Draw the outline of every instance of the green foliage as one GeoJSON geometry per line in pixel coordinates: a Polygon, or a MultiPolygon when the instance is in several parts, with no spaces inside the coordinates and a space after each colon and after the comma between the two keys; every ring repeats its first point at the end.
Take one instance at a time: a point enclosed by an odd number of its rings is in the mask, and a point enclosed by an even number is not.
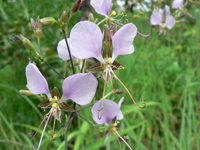
{"type": "MultiPolygon", "coordinates": [[[[139,100],[145,100],[147,105],[145,109],[140,109],[134,105],[126,92],[125,94],[125,100],[121,108],[125,117],[120,124],[120,135],[128,137],[127,141],[133,149],[142,150],[195,150],[200,149],[199,119],[200,84],[199,80],[200,76],[200,53],[199,49],[200,45],[200,28],[199,6],[190,4],[190,13],[197,17],[193,19],[185,17],[188,21],[184,23],[177,24],[172,30],[168,30],[166,35],[159,36],[155,28],[149,37],[143,37],[138,34],[134,42],[135,52],[131,55],[118,57],[117,61],[123,64],[126,69],[115,72],[118,76],[130,90],[133,96],[140,106],[143,104],[139,100]]],[[[36,45],[37,41],[32,31],[31,25],[29,20],[32,15],[43,17],[50,17],[59,18],[63,10],[69,11],[74,2],[69,1],[57,0],[57,2],[33,0],[20,0],[16,1],[6,0],[4,1],[0,0],[0,19],[1,23],[0,36],[0,107],[0,149],[26,150],[36,146],[39,141],[43,126],[38,130],[39,126],[45,112],[36,106],[43,101],[30,97],[24,96],[19,93],[19,89],[26,89],[25,67],[28,63],[27,54],[22,44],[11,41],[12,36],[22,34],[29,38],[36,45]],[[32,131],[39,133],[31,140],[32,131]]],[[[69,149],[84,150],[106,149],[111,150],[119,149],[119,145],[114,135],[106,144],[104,142],[106,129],[98,127],[94,128],[89,124],[80,118],[75,118],[71,126],[68,137],[69,145],[69,149]]],[[[62,33],[58,29],[56,25],[44,28],[44,34],[41,40],[42,49],[46,52],[45,58],[57,71],[62,73],[64,62],[57,57],[56,46],[59,40],[62,39],[62,33]]],[[[149,19],[150,13],[133,12],[134,13],[127,12],[127,18],[137,26],[139,31],[144,34],[148,33],[150,28],[149,19]]],[[[64,137],[60,136],[53,142],[48,131],[53,129],[52,123],[47,127],[42,144],[42,149],[55,149],[60,150],[64,149],[64,137]]],[[[40,63],[41,72],[45,72],[46,77],[52,90],[54,86],[61,88],[61,79],[44,64],[40,63]]],[[[90,108],[79,113],[92,123],[92,116],[90,108]]],[[[76,22],[80,20],[81,12],[73,16],[72,23],[69,28],[71,28],[76,22]]],[[[56,122],[56,130],[61,134],[59,129],[65,125],[64,121],[61,123],[56,122]]],[[[116,85],[119,89],[123,87],[116,82],[116,85]]],[[[67,75],[71,75],[71,70],[67,70],[67,75]]],[[[62,119],[67,118],[67,114],[63,114],[62,119]]],[[[122,148],[126,149],[125,145],[121,142],[122,148]]],[[[121,95],[115,97],[118,101],[121,95]]],[[[68,62],[64,65],[69,66],[68,62]]]]}

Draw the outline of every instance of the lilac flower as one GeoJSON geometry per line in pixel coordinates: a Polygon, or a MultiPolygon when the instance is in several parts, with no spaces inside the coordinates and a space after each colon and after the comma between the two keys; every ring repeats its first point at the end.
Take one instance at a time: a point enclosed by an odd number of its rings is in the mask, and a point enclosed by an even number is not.
{"type": "Polygon", "coordinates": [[[122,97],[119,102],[118,104],[110,100],[106,100],[106,99],[96,102],[92,108],[93,118],[95,122],[99,124],[108,123],[109,125],[109,126],[106,132],[106,137],[105,142],[109,139],[112,134],[112,133],[117,136],[127,145],[130,150],[132,150],[132,149],[128,143],[121,137],[117,130],[117,126],[119,122],[116,121],[119,120],[120,120],[124,118],[124,117],[120,109],[121,103],[123,102],[124,98],[125,97],[122,97]],[[102,109],[102,103],[104,103],[104,107],[102,109]]]}
{"type": "Polygon", "coordinates": [[[165,30],[165,28],[172,29],[172,28],[175,24],[176,22],[173,16],[170,15],[170,10],[168,4],[167,6],[166,4],[164,9],[160,9],[156,12],[155,12],[151,15],[150,20],[151,24],[156,26],[157,24],[160,27],[161,31],[161,32],[165,30]]]}
{"type": "Polygon", "coordinates": [[[176,9],[181,9],[183,5],[183,0],[174,0],[172,3],[172,7],[176,9]]]}
{"type": "Polygon", "coordinates": [[[107,63],[107,59],[112,63],[118,55],[123,55],[130,54],[134,52],[134,48],[132,44],[133,40],[136,35],[137,31],[137,29],[135,25],[131,23],[127,24],[122,27],[113,35],[112,40],[113,50],[112,54],[112,58],[106,58],[105,60],[103,57],[101,53],[103,36],[99,27],[95,24],[89,21],[82,21],[78,23],[72,28],[69,40],[71,50],[73,54],[76,58],[83,59],[90,58],[92,57],[97,59],[102,63],[106,64],[107,63]],[[85,38],[80,38],[80,37],[84,37],[85,38]]]}
{"type": "Polygon", "coordinates": [[[105,17],[109,18],[109,15],[111,6],[112,0],[91,0],[91,2],[90,2],[92,6],[98,14],[104,15],[105,17]]]}
{"type": "Polygon", "coordinates": [[[57,94],[52,93],[51,95],[50,91],[46,80],[41,73],[37,67],[37,66],[32,63],[29,63],[26,68],[26,76],[29,90],[34,94],[46,94],[48,97],[50,105],[51,111],[56,119],[60,121],[60,117],[61,113],[60,109],[61,109],[65,101],[70,99],[80,105],[85,105],[91,102],[95,94],[97,86],[97,81],[95,77],[90,73],[80,73],[72,75],[66,78],[63,82],[62,88],[63,90],[63,96],[61,97],[57,94]]]}
{"type": "Polygon", "coordinates": [[[93,119],[96,123],[101,124],[106,123],[110,123],[116,116],[116,120],[120,120],[123,119],[123,115],[120,109],[121,103],[123,102],[124,98],[125,97],[122,97],[117,105],[114,101],[113,103],[113,101],[104,99],[105,100],[100,100],[94,104],[91,111],[92,111],[93,115],[93,119]],[[103,108],[102,106],[103,103],[103,108]]]}

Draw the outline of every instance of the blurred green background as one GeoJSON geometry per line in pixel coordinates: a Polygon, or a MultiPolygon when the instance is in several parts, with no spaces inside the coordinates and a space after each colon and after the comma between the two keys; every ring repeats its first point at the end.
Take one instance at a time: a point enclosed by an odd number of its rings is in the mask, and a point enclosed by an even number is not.
{"type": "MultiPolygon", "coordinates": [[[[119,122],[120,131],[120,135],[128,137],[127,141],[134,150],[196,150],[200,149],[200,121],[199,117],[200,109],[199,105],[200,101],[200,17],[200,5],[194,4],[189,2],[187,6],[188,12],[195,16],[195,19],[185,16],[183,17],[187,22],[176,24],[172,30],[168,30],[166,35],[162,35],[158,36],[158,32],[154,27],[150,36],[148,37],[137,35],[134,42],[135,50],[133,54],[125,56],[118,56],[117,61],[123,64],[126,69],[116,71],[117,76],[121,79],[131,92],[139,105],[143,105],[139,100],[145,100],[147,105],[146,109],[138,109],[131,101],[128,94],[124,93],[125,100],[121,108],[125,118],[119,122]]],[[[69,11],[75,0],[57,0],[53,1],[43,0],[0,0],[0,149],[25,150],[37,147],[42,130],[42,126],[33,140],[29,138],[32,132],[37,130],[45,114],[44,110],[36,106],[43,101],[30,97],[24,96],[19,93],[19,89],[26,89],[26,85],[25,68],[28,63],[28,56],[26,50],[20,42],[14,42],[11,40],[13,36],[21,34],[29,38],[36,47],[38,45],[30,23],[30,18],[40,16],[40,18],[52,16],[58,19],[63,10],[69,11]]],[[[73,120],[68,137],[69,145],[69,149],[82,150],[115,150],[119,149],[119,145],[115,136],[112,136],[108,142],[104,144],[106,128],[99,129],[91,127],[88,123],[81,119],[77,118],[73,120]]],[[[41,46],[45,55],[45,59],[58,71],[62,73],[63,68],[67,66],[67,75],[72,75],[69,62],[64,62],[58,58],[56,48],[58,41],[63,38],[62,33],[55,23],[53,26],[43,27],[43,35],[41,41],[41,46]]],[[[151,27],[149,21],[153,4],[164,7],[165,3],[171,6],[171,1],[144,3],[140,1],[139,6],[143,9],[132,11],[131,1],[127,1],[124,13],[129,21],[134,23],[138,27],[138,31],[144,34],[148,33],[151,27]]],[[[41,150],[64,150],[64,137],[62,136],[53,141],[47,131],[52,129],[53,123],[48,125],[43,140],[41,150]]],[[[48,81],[51,90],[56,85],[61,91],[62,80],[55,73],[42,63],[37,60],[37,64],[43,74],[48,81]]],[[[69,29],[86,15],[90,9],[87,5],[80,11],[74,15],[69,25],[69,29]]],[[[80,114],[93,123],[90,108],[80,111],[80,114]]],[[[69,114],[63,113],[61,123],[56,122],[56,131],[65,125],[65,117],[69,114]]],[[[118,102],[122,95],[113,95],[109,98],[118,102]]],[[[118,12],[122,8],[114,1],[114,9],[118,12]]],[[[115,87],[123,88],[118,82],[115,82],[115,87]]],[[[102,87],[102,79],[100,79],[99,94],[102,87]]],[[[122,149],[127,149],[125,145],[121,141],[122,149]]],[[[97,14],[95,15],[99,20],[103,17],[97,14]]],[[[97,101],[100,97],[98,92],[95,99],[97,101]]],[[[175,10],[171,10],[172,15],[176,13],[175,10]]],[[[91,11],[95,13],[91,7],[91,11]]]]}

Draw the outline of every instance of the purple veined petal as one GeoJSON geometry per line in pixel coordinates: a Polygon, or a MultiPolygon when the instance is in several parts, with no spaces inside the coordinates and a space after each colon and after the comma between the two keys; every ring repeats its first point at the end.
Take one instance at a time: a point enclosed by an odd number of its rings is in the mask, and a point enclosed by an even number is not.
{"type": "Polygon", "coordinates": [[[168,5],[165,5],[165,7],[163,11],[163,12],[166,16],[170,15],[170,9],[168,5]]]}
{"type": "Polygon", "coordinates": [[[103,16],[109,17],[110,10],[111,6],[112,0],[91,0],[91,2],[90,2],[92,6],[98,14],[105,15],[103,16]]]}
{"type": "Polygon", "coordinates": [[[32,63],[29,63],[26,68],[26,74],[27,82],[28,86],[27,84],[29,90],[34,94],[46,94],[49,98],[50,96],[50,92],[48,86],[48,84],[46,80],[41,73],[37,67],[37,66],[32,63]]]}
{"type": "Polygon", "coordinates": [[[169,15],[168,17],[167,15],[165,22],[165,26],[169,29],[173,28],[173,26],[174,26],[176,22],[173,16],[169,15]]]}
{"type": "MultiPolygon", "coordinates": [[[[60,40],[57,46],[57,49],[59,57],[63,60],[65,61],[70,59],[69,54],[65,40],[66,39],[62,39],[61,42],[60,40]]],[[[73,56],[72,54],[72,58],[75,58],[73,56]]],[[[69,43],[69,38],[68,41],[69,43]]]]}
{"type": "Polygon", "coordinates": [[[152,14],[150,18],[150,21],[151,25],[159,25],[162,21],[162,14],[157,12],[156,12],[152,13],[152,14]]]}
{"type": "Polygon", "coordinates": [[[123,55],[130,54],[134,52],[134,47],[132,43],[133,43],[134,37],[135,37],[137,33],[137,29],[135,25],[131,23],[127,24],[122,27],[116,32],[112,38],[113,49],[112,60],[113,62],[118,55],[123,55]]]}
{"type": "MultiPolygon", "coordinates": [[[[120,120],[124,118],[123,114],[122,114],[121,110],[120,110],[116,118],[116,120],[120,120]]],[[[122,97],[119,102],[118,105],[120,108],[123,101],[124,101],[124,97],[122,97]]]]}
{"type": "Polygon", "coordinates": [[[183,4],[183,0],[174,0],[172,3],[172,7],[176,9],[181,9],[181,8],[183,4]]]}
{"type": "Polygon", "coordinates": [[[94,96],[95,95],[98,83],[96,78],[95,78],[93,74],[89,73],[77,73],[79,74],[75,74],[68,77],[63,81],[63,91],[64,97],[62,97],[62,101],[64,98],[73,100],[75,102],[80,105],[85,105],[89,103],[90,103],[94,96]]]}
{"type": "Polygon", "coordinates": [[[93,57],[94,58],[98,59],[98,60],[102,58],[101,54],[102,44],[102,34],[100,28],[95,24],[89,21],[82,21],[78,23],[72,28],[72,29],[70,34],[69,43],[70,48],[74,56],[75,57],[79,59],[85,59],[93,57]]]}
{"type": "Polygon", "coordinates": [[[120,110],[120,109],[117,103],[113,102],[115,101],[107,100],[105,98],[104,102],[104,106],[102,111],[102,116],[99,120],[99,110],[101,110],[102,108],[102,100],[100,100],[94,104],[91,111],[92,111],[93,116],[93,120],[97,123],[99,124],[108,123],[113,120],[115,116],[117,116],[120,110]]]}

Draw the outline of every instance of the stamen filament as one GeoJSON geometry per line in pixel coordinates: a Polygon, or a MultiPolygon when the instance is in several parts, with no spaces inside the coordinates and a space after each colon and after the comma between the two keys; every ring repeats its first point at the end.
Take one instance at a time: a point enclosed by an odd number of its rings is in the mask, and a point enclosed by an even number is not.
{"type": "Polygon", "coordinates": [[[102,23],[108,19],[109,18],[105,18],[96,24],[98,25],[98,26],[102,23]]]}
{"type": "Polygon", "coordinates": [[[138,105],[133,98],[131,94],[128,89],[123,83],[115,74],[112,70],[110,70],[114,76],[116,80],[117,79],[120,83],[125,89],[129,95],[134,104],[140,108],[145,108],[146,106],[145,102],[143,107],[138,105]]]}
{"type": "Polygon", "coordinates": [[[125,143],[130,150],[132,150],[132,149],[128,143],[123,139],[117,131],[113,131],[116,133],[114,134],[117,134],[120,139],[125,143]]]}
{"type": "Polygon", "coordinates": [[[46,129],[48,123],[52,115],[53,111],[50,111],[50,113],[46,121],[45,125],[43,129],[42,134],[40,138],[40,139],[37,150],[39,150],[41,145],[44,133],[46,129]]]}
{"type": "Polygon", "coordinates": [[[44,117],[44,118],[40,124],[37,130],[33,136],[29,138],[31,139],[35,137],[38,132],[38,131],[43,123],[47,117],[44,117]]]}

